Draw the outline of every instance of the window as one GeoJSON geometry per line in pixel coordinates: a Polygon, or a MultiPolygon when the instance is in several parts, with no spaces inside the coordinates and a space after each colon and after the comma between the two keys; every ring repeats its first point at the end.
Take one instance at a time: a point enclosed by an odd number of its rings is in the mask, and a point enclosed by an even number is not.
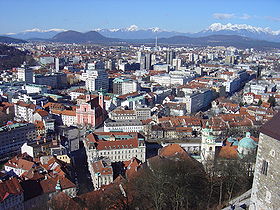
{"type": "Polygon", "coordinates": [[[265,200],[266,202],[270,203],[271,197],[271,193],[268,191],[266,191],[266,195],[265,200]]]}
{"type": "Polygon", "coordinates": [[[272,149],[270,152],[270,155],[273,157],[275,157],[275,150],[272,149]]]}
{"type": "Polygon", "coordinates": [[[268,166],[268,162],[265,160],[263,160],[261,171],[262,174],[267,175],[268,166]]]}

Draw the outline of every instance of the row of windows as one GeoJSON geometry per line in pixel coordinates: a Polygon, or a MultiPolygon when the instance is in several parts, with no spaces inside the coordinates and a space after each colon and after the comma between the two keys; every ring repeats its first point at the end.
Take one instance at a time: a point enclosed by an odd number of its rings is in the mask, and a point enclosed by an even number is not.
{"type": "Polygon", "coordinates": [[[136,149],[134,150],[125,150],[111,151],[103,151],[105,152],[100,151],[99,154],[102,155],[119,154],[134,153],[140,152],[141,154],[142,150],[143,149],[138,149],[138,150],[136,149]]]}

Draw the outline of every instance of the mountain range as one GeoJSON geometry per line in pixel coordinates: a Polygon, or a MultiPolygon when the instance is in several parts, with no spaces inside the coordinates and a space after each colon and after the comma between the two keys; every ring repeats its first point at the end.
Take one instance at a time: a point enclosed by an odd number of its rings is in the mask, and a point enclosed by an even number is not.
{"type": "MultiPolygon", "coordinates": [[[[235,35],[212,35],[201,37],[191,37],[185,36],[179,35],[181,36],[174,36],[167,38],[159,38],[158,41],[159,44],[172,45],[178,45],[201,46],[234,46],[240,48],[280,48],[280,42],[273,42],[253,39],[251,38],[235,35]]],[[[84,33],[73,31],[65,31],[67,32],[62,32],[56,35],[52,39],[48,40],[53,42],[74,43],[83,43],[106,44],[149,44],[153,45],[155,43],[155,39],[127,39],[109,38],[102,35],[98,32],[92,31],[84,33]]]]}
{"type": "MultiPolygon", "coordinates": [[[[158,37],[158,43],[166,45],[178,45],[201,46],[232,46],[240,48],[280,48],[280,42],[275,42],[276,37],[280,36],[280,31],[273,31],[269,29],[258,28],[246,25],[234,25],[230,24],[224,25],[216,23],[218,24],[213,24],[202,32],[194,34],[190,34],[164,31],[158,28],[152,28],[143,30],[134,25],[125,29],[112,29],[108,30],[100,29],[83,33],[81,32],[70,30],[66,31],[61,29],[41,31],[35,30],[30,31],[33,35],[37,34],[48,33],[56,33],[52,38],[38,38],[28,39],[28,41],[58,42],[65,43],[81,43],[104,44],[149,44],[153,45],[155,42],[155,35],[158,37]],[[123,38],[111,38],[109,32],[112,34],[119,33],[118,37],[125,37],[123,38]],[[272,37],[265,40],[256,39],[264,36],[272,37]],[[229,31],[234,32],[232,35],[229,31]],[[107,36],[103,35],[107,33],[107,36]]],[[[21,40],[9,37],[0,37],[0,42],[9,43],[17,43],[26,42],[25,40],[21,40]]]]}
{"type": "MultiPolygon", "coordinates": [[[[212,35],[237,35],[251,38],[256,39],[269,41],[280,42],[280,30],[274,31],[269,28],[265,28],[257,27],[245,24],[230,24],[232,23],[225,24],[217,23],[213,23],[208,27],[200,32],[192,33],[187,33],[172,31],[163,30],[157,27],[145,29],[142,29],[135,25],[131,25],[130,27],[117,29],[93,29],[102,35],[109,38],[126,39],[153,39],[157,37],[160,38],[169,38],[175,36],[201,37],[212,35]]],[[[50,39],[61,32],[68,31],[64,29],[54,29],[44,30],[36,29],[26,30],[26,31],[15,34],[4,34],[12,38],[25,39],[35,39],[33,38],[42,39],[50,39]]]]}

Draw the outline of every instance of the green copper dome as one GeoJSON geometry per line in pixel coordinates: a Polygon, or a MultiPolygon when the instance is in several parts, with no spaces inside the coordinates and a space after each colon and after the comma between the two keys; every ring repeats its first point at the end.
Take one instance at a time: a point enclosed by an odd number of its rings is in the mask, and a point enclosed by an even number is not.
{"type": "Polygon", "coordinates": [[[242,147],[248,149],[255,149],[257,146],[257,142],[256,142],[250,137],[250,133],[248,131],[246,134],[246,137],[243,138],[239,141],[238,146],[238,147],[242,147]]]}

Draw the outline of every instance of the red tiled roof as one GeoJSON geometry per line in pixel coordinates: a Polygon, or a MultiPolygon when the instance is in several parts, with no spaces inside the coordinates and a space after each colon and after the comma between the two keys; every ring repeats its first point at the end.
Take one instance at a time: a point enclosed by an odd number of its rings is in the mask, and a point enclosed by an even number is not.
{"type": "Polygon", "coordinates": [[[113,170],[111,166],[112,165],[106,165],[106,163],[104,161],[100,160],[98,161],[96,161],[92,163],[92,166],[95,173],[100,173],[102,175],[113,175],[113,170]]]}
{"type": "Polygon", "coordinates": [[[132,148],[137,148],[138,146],[138,133],[117,132],[116,132],[98,132],[94,133],[96,134],[92,133],[87,136],[88,142],[88,143],[93,142],[91,143],[96,143],[96,146],[97,150],[106,150],[113,149],[132,148]],[[113,140],[113,141],[101,139],[98,138],[98,135],[105,135],[107,136],[112,135],[114,138],[114,136],[125,135],[131,135],[131,138],[123,140],[113,140]]]}
{"type": "Polygon", "coordinates": [[[15,157],[13,158],[3,165],[8,166],[14,168],[19,168],[25,170],[29,170],[33,167],[35,163],[21,158],[15,157]]]}
{"type": "Polygon", "coordinates": [[[49,193],[54,192],[56,191],[55,187],[57,183],[58,179],[59,179],[62,190],[72,188],[76,187],[75,186],[75,184],[71,182],[68,178],[64,177],[60,177],[56,176],[57,177],[50,177],[47,179],[40,181],[40,184],[44,193],[49,193]]]}
{"type": "Polygon", "coordinates": [[[0,196],[1,202],[5,200],[10,194],[17,195],[18,195],[24,192],[17,178],[16,179],[15,177],[8,180],[4,181],[0,183],[0,196]]]}
{"type": "Polygon", "coordinates": [[[16,104],[16,105],[28,108],[35,110],[36,109],[36,105],[32,104],[28,104],[22,101],[18,101],[16,104]]]}

